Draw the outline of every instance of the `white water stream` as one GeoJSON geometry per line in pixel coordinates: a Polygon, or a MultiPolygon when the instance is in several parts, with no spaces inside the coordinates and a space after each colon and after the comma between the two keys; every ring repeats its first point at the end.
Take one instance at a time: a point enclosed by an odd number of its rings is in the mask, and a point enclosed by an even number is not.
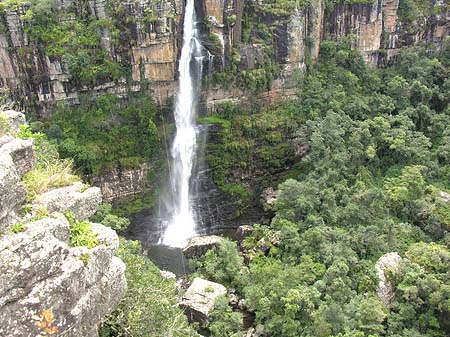
{"type": "Polygon", "coordinates": [[[174,247],[182,247],[186,244],[187,240],[195,235],[195,222],[191,202],[190,183],[196,151],[197,143],[195,125],[195,111],[197,84],[198,78],[193,77],[192,74],[201,70],[202,56],[202,47],[199,41],[196,26],[196,17],[194,5],[194,0],[187,0],[185,11],[183,43],[179,65],[179,86],[175,109],[176,134],[171,151],[172,158],[171,173],[171,190],[172,194],[170,212],[166,220],[167,226],[162,239],[163,244],[174,247]]]}

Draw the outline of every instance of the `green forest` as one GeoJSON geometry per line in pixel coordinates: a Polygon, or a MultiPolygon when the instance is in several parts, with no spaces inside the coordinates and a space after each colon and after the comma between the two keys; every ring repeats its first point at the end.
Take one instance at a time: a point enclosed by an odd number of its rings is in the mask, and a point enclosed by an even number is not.
{"type": "MultiPolygon", "coordinates": [[[[449,247],[450,205],[447,199],[450,188],[450,76],[450,45],[440,53],[428,53],[422,48],[403,50],[392,67],[377,69],[366,66],[360,54],[347,48],[345,41],[337,42],[322,42],[320,61],[298,79],[298,99],[280,107],[271,107],[263,110],[260,116],[285,116],[299,123],[298,136],[310,145],[309,152],[294,173],[295,178],[280,183],[275,215],[269,227],[261,226],[245,241],[244,251],[250,255],[248,263],[244,263],[235,244],[230,241],[195,263],[197,273],[234,288],[244,299],[248,309],[256,314],[256,321],[265,336],[446,336],[450,333],[449,317],[450,311],[450,254],[449,247]],[[387,276],[396,294],[387,307],[376,293],[378,282],[374,263],[387,252],[396,252],[403,258],[398,272],[393,271],[387,276]],[[279,237],[274,245],[273,236],[279,237]]],[[[230,307],[219,303],[210,326],[214,336],[241,336],[239,314],[231,311],[230,307]]],[[[220,118],[232,121],[240,117],[224,115],[220,118]]]]}
{"type": "MultiPolygon", "coordinates": [[[[244,207],[248,193],[240,187],[226,182],[233,180],[233,170],[259,156],[261,131],[271,122],[286,131],[293,132],[309,146],[308,154],[285,175],[289,177],[279,185],[275,215],[269,226],[255,225],[252,233],[239,248],[233,240],[227,240],[198,259],[191,260],[192,278],[199,276],[225,285],[243,299],[246,309],[255,315],[254,325],[260,336],[334,336],[338,337],[389,336],[407,337],[448,336],[450,307],[450,202],[450,106],[450,43],[439,53],[428,53],[422,48],[404,49],[391,67],[377,69],[367,66],[358,52],[350,50],[347,41],[322,43],[320,61],[297,79],[297,98],[281,105],[267,107],[254,112],[229,105],[202,122],[218,123],[229,136],[231,125],[237,138],[229,137],[220,149],[226,166],[217,172],[216,180],[226,192],[239,195],[244,207]],[[396,252],[402,257],[397,268],[386,270],[386,279],[392,286],[392,297],[386,302],[377,294],[378,278],[375,265],[383,254],[396,252]],[[257,146],[258,151],[251,151],[252,146],[257,146]]],[[[160,312],[158,320],[136,320],[132,313],[160,311],[159,307],[149,306],[149,302],[133,300],[133,305],[119,310],[129,310],[127,320],[122,312],[112,314],[106,324],[112,328],[102,330],[107,337],[119,326],[127,326],[132,336],[165,336],[162,332],[154,332],[156,327],[177,316],[177,312],[160,312]]],[[[245,335],[241,313],[230,306],[227,298],[219,298],[205,328],[215,337],[236,337],[245,335]]],[[[140,292],[146,284],[142,276],[146,269],[132,269],[135,291],[140,292]]],[[[178,325],[181,336],[195,334],[182,325],[178,325]]],[[[276,157],[271,156],[267,168],[277,167],[276,157]]],[[[272,150],[282,156],[293,155],[282,151],[275,146],[272,150]]]]}

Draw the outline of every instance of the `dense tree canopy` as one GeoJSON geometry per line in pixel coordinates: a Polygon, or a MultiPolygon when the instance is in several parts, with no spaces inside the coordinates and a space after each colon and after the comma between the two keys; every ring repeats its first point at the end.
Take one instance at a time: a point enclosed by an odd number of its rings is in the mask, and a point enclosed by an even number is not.
{"type": "MultiPolygon", "coordinates": [[[[420,49],[405,50],[398,57],[394,65],[385,69],[373,69],[366,66],[358,53],[348,49],[344,43],[323,42],[320,63],[299,78],[298,100],[272,111],[276,115],[288,114],[302,124],[297,133],[299,138],[310,144],[309,152],[301,163],[295,179],[288,179],[279,186],[280,191],[276,204],[276,214],[269,227],[246,239],[246,246],[251,249],[256,241],[275,234],[280,236],[279,244],[264,254],[256,252],[248,266],[242,264],[227,282],[236,287],[249,309],[256,314],[256,324],[263,325],[265,336],[446,336],[450,334],[448,319],[450,312],[450,257],[449,242],[450,204],[439,195],[450,190],[449,148],[450,140],[449,74],[448,45],[439,53],[430,54],[420,49]],[[378,281],[375,271],[375,263],[384,253],[396,251],[403,257],[399,273],[387,274],[396,294],[391,306],[385,306],[376,293],[378,281]]],[[[234,253],[229,246],[214,253],[214,263],[206,261],[209,278],[230,269],[228,265],[234,253]]],[[[216,316],[214,325],[226,323],[216,316]]]]}

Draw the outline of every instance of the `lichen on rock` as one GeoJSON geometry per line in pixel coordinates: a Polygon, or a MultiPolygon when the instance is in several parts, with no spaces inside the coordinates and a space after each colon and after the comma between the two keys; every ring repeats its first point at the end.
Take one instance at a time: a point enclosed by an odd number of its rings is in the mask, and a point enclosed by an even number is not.
{"type": "Polygon", "coordinates": [[[0,319],[0,336],[29,336],[60,335],[77,337],[82,336],[97,336],[97,326],[108,313],[112,312],[121,299],[126,289],[125,264],[115,256],[119,246],[119,240],[115,231],[100,224],[89,224],[97,243],[90,248],[83,246],[71,247],[71,224],[62,212],[73,212],[76,221],[85,220],[94,214],[102,199],[100,190],[95,187],[88,187],[80,183],[51,190],[37,197],[31,208],[31,213],[21,217],[19,211],[25,205],[26,192],[22,185],[21,176],[32,169],[35,163],[35,156],[32,139],[22,140],[15,137],[15,132],[25,120],[23,114],[9,111],[7,116],[12,126],[1,139],[0,152],[0,319]]]}

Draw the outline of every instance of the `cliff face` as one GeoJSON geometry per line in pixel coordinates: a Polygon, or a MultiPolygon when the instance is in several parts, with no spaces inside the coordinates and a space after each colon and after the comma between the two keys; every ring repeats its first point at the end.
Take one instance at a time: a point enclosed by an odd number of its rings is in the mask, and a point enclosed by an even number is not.
{"type": "MultiPolygon", "coordinates": [[[[107,53],[107,59],[122,65],[126,70],[123,75],[113,78],[101,78],[87,85],[75,82],[65,57],[53,57],[30,36],[30,23],[24,19],[28,8],[26,4],[2,11],[0,23],[0,86],[9,88],[15,98],[25,106],[37,107],[42,115],[46,115],[56,102],[62,100],[77,103],[79,95],[86,92],[96,95],[109,92],[125,97],[128,91],[147,90],[158,102],[163,103],[176,92],[177,62],[181,37],[184,4],[182,0],[117,2],[113,0],[92,0],[85,9],[81,0],[57,2],[58,10],[65,14],[60,16],[59,21],[75,20],[76,15],[82,15],[92,21],[113,23],[95,28],[101,39],[101,46],[107,53]]],[[[281,76],[273,84],[273,90],[278,91],[287,88],[286,80],[296,69],[303,68],[308,60],[314,61],[318,57],[320,41],[326,38],[337,39],[350,34],[354,34],[353,48],[362,51],[367,61],[374,65],[392,58],[400,47],[424,42],[439,47],[444,37],[449,35],[449,9],[442,0],[431,0],[429,6],[416,17],[408,20],[399,17],[399,0],[377,0],[371,3],[344,5],[315,0],[306,8],[290,7],[286,9],[274,9],[263,1],[219,0],[198,0],[196,4],[199,21],[208,53],[205,58],[205,72],[220,71],[237,61],[240,70],[253,69],[263,62],[262,53],[263,46],[255,42],[254,36],[261,38],[261,27],[271,28],[267,32],[275,52],[274,61],[281,66],[281,76]]]]}
{"type": "Polygon", "coordinates": [[[4,114],[0,113],[1,120],[7,121],[0,126],[0,316],[0,336],[32,336],[49,335],[82,336],[98,336],[97,326],[105,316],[111,312],[119,302],[124,293],[126,286],[124,263],[115,256],[119,245],[119,240],[115,231],[100,224],[91,224],[92,233],[96,238],[96,245],[91,247],[81,246],[73,247],[72,225],[62,213],[72,211],[77,221],[85,220],[95,212],[102,199],[100,191],[97,187],[88,188],[79,182],[71,186],[56,188],[38,196],[28,208],[28,212],[24,215],[26,193],[20,180],[23,175],[33,169],[35,158],[32,141],[19,139],[12,136],[17,130],[17,126],[25,121],[24,115],[13,111],[8,111],[4,114]],[[8,130],[5,134],[5,123],[8,130]]]}
{"type": "Polygon", "coordinates": [[[112,93],[122,97],[130,91],[140,91],[142,82],[152,82],[151,89],[152,95],[162,104],[168,97],[172,96],[176,88],[176,69],[178,49],[179,28],[183,7],[180,1],[119,2],[102,0],[90,1],[88,8],[83,8],[83,2],[78,0],[58,2],[53,15],[62,15],[56,19],[63,25],[82,15],[86,21],[111,23],[100,25],[95,31],[100,37],[101,49],[107,53],[106,59],[121,65],[126,69],[123,75],[113,79],[109,77],[98,79],[93,83],[77,83],[69,68],[67,56],[51,56],[42,43],[28,37],[36,28],[23,18],[29,7],[25,4],[16,8],[6,10],[1,14],[0,25],[0,86],[9,89],[15,101],[20,102],[23,107],[31,107],[38,111],[41,116],[47,115],[58,101],[65,100],[72,104],[77,104],[79,95],[85,93],[91,93],[94,97],[106,93],[112,93]]]}

